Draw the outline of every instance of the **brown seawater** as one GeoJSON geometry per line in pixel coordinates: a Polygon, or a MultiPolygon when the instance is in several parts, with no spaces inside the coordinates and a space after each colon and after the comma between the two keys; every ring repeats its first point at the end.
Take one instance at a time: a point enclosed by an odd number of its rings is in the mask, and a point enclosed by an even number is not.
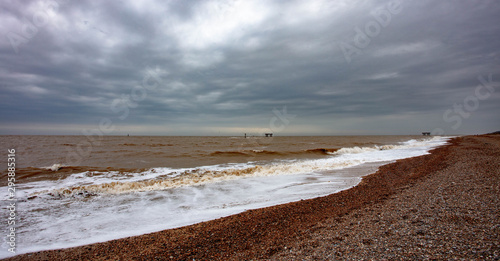
{"type": "MultiPolygon", "coordinates": [[[[157,167],[185,168],[228,163],[242,163],[250,161],[270,161],[280,159],[308,159],[326,157],[336,150],[349,147],[369,147],[395,144],[412,139],[421,139],[421,136],[297,136],[268,138],[264,137],[219,137],[151,136],[105,136],[101,137],[71,136],[17,136],[0,136],[0,145],[5,150],[12,148],[16,149],[17,161],[17,166],[21,171],[29,167],[43,169],[59,164],[67,168],[76,167],[85,167],[77,169],[82,170],[86,167],[97,168],[129,169],[130,171],[157,167]]],[[[6,156],[0,159],[0,166],[6,166],[6,156]]]]}
{"type": "MultiPolygon", "coordinates": [[[[0,177],[0,190],[6,191],[8,149],[16,149],[16,231],[19,253],[75,246],[153,232],[192,224],[238,213],[247,210],[332,194],[359,184],[362,176],[373,172],[381,165],[394,160],[426,154],[431,148],[445,144],[447,137],[397,136],[358,136],[304,137],[300,136],[286,137],[162,137],[106,136],[102,137],[68,136],[0,136],[0,146],[6,155],[0,158],[2,167],[0,177]]],[[[1,197],[2,209],[0,219],[7,220],[7,208],[12,201],[5,193],[1,197]]]]}

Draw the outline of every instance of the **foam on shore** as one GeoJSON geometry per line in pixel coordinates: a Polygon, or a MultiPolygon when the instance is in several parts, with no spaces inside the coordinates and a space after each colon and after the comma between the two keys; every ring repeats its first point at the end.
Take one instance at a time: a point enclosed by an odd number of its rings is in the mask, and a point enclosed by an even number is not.
{"type": "Polygon", "coordinates": [[[78,173],[56,181],[40,181],[21,184],[18,190],[20,226],[16,229],[18,236],[19,253],[61,248],[82,245],[183,226],[234,214],[250,209],[259,208],[327,195],[349,188],[358,184],[362,176],[373,172],[375,167],[386,162],[426,154],[432,148],[446,143],[447,137],[434,137],[430,139],[414,140],[389,146],[366,148],[348,148],[337,150],[330,158],[310,160],[283,160],[267,163],[252,162],[237,164],[226,164],[183,169],[155,168],[141,173],[91,172],[78,173]],[[358,170],[356,175],[346,175],[354,166],[358,170]]]}

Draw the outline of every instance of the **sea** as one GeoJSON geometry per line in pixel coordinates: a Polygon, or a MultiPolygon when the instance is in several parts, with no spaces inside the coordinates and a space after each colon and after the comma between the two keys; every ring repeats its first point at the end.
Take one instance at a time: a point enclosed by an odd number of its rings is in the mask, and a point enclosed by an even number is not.
{"type": "Polygon", "coordinates": [[[0,146],[2,150],[0,157],[0,197],[1,201],[0,224],[0,258],[36,251],[71,247],[149,233],[193,224],[239,213],[249,210],[329,195],[356,186],[364,176],[375,172],[382,165],[401,159],[428,154],[431,149],[444,145],[452,137],[434,136],[308,136],[270,137],[240,136],[236,137],[220,136],[214,137],[166,136],[0,136],[0,146]],[[15,158],[15,180],[8,184],[8,158],[15,158]],[[15,229],[15,254],[8,251],[12,244],[11,228],[15,229]],[[10,206],[15,201],[15,212],[10,206]],[[14,186],[15,194],[9,194],[14,186]],[[9,223],[9,217],[16,223],[9,223]]]}

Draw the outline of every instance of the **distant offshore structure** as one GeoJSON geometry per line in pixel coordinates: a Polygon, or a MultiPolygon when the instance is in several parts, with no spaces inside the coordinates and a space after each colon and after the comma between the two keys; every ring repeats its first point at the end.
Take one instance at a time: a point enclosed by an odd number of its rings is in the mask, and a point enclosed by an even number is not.
{"type": "MultiPolygon", "coordinates": [[[[265,137],[273,137],[273,133],[265,133],[265,137]]],[[[245,134],[244,132],[244,138],[247,138],[248,137],[246,132],[245,134]]],[[[254,137],[253,135],[252,137],[254,137]]]]}
{"type": "Polygon", "coordinates": [[[422,132],[422,135],[426,136],[430,136],[431,134],[431,132],[422,132]]]}

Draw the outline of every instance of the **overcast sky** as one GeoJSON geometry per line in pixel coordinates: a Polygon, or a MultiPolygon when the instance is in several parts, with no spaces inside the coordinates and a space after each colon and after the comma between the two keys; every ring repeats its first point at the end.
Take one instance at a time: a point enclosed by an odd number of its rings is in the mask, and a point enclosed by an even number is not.
{"type": "Polygon", "coordinates": [[[430,1],[254,1],[240,0],[218,1],[70,1],[0,1],[0,85],[0,134],[81,134],[86,131],[99,130],[108,135],[239,135],[271,131],[279,135],[418,134],[423,131],[450,134],[482,133],[500,130],[500,1],[430,1]]]}

